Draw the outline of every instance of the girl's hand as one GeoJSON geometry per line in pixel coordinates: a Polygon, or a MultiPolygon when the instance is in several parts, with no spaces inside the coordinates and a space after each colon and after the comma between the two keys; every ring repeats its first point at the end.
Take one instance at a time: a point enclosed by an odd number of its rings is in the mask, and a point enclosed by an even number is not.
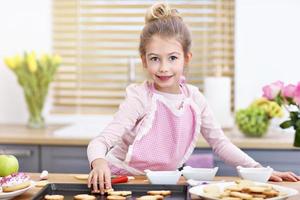
{"type": "Polygon", "coordinates": [[[103,194],[105,189],[109,189],[111,188],[111,172],[108,166],[108,164],[106,160],[104,159],[97,159],[92,162],[92,169],[90,173],[89,172],[88,183],[88,187],[90,188],[92,184],[93,186],[93,192],[97,192],[98,193],[100,188],[100,193],[103,194]],[[98,189],[98,185],[99,183],[99,187],[98,189]]]}
{"type": "Polygon", "coordinates": [[[269,180],[270,181],[279,182],[284,181],[288,181],[295,182],[300,181],[300,176],[298,176],[292,172],[285,172],[273,171],[273,172],[269,180]]]}

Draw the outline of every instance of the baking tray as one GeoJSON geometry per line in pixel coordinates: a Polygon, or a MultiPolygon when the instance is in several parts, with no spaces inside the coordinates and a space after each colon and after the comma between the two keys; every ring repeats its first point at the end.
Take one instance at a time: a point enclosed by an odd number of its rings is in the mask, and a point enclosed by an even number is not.
{"type": "MultiPolygon", "coordinates": [[[[169,190],[173,193],[163,199],[168,200],[191,200],[188,190],[189,189],[187,185],[165,185],[143,184],[117,184],[113,185],[114,191],[123,190],[127,190],[132,191],[132,195],[128,196],[126,200],[133,200],[140,196],[147,195],[147,191],[152,190],[169,190]]],[[[38,193],[33,197],[33,200],[42,200],[46,194],[57,194],[64,195],[64,200],[73,200],[75,195],[84,193],[86,194],[90,194],[90,190],[86,184],[78,184],[58,183],[52,183],[47,185],[38,193]]],[[[107,196],[97,195],[96,194],[97,200],[105,200],[107,196]]]]}

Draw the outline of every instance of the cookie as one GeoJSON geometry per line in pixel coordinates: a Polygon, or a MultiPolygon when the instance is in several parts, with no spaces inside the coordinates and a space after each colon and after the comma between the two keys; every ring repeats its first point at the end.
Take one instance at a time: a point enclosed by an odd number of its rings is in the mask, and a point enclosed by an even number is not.
{"type": "Polygon", "coordinates": [[[79,175],[75,175],[74,177],[79,180],[88,180],[89,175],[87,174],[81,174],[79,175]]]}
{"type": "Polygon", "coordinates": [[[273,189],[271,190],[267,190],[262,193],[263,194],[267,196],[267,198],[275,197],[279,195],[279,192],[273,189]]]}
{"type": "Polygon", "coordinates": [[[208,186],[204,186],[203,190],[205,194],[205,196],[214,197],[219,197],[221,193],[220,188],[218,186],[214,185],[206,185],[208,186]]]}
{"type": "Polygon", "coordinates": [[[64,198],[64,196],[62,195],[45,195],[44,198],[46,200],[63,200],[64,198]]]}
{"type": "Polygon", "coordinates": [[[235,183],[242,187],[246,187],[253,186],[255,185],[253,181],[249,180],[236,180],[235,183]]]}
{"type": "Polygon", "coordinates": [[[106,189],[105,188],[104,193],[108,193],[107,194],[114,191],[114,189],[112,188],[108,189],[106,189]]]}
{"type": "Polygon", "coordinates": [[[135,199],[137,200],[161,200],[165,198],[161,195],[144,195],[146,196],[142,196],[138,198],[135,199]]]}
{"type": "Polygon", "coordinates": [[[241,198],[235,197],[222,197],[221,200],[243,200],[241,198]]]}
{"type": "Polygon", "coordinates": [[[79,195],[75,195],[74,198],[76,200],[94,200],[97,198],[95,196],[86,194],[77,194],[79,195]]]}
{"type": "Polygon", "coordinates": [[[161,195],[166,196],[171,194],[171,191],[169,190],[154,190],[152,191],[148,191],[147,194],[152,195],[161,195]]]}
{"type": "Polygon", "coordinates": [[[117,195],[111,195],[106,197],[108,198],[106,199],[111,200],[126,200],[126,197],[117,195]]]}
{"type": "Polygon", "coordinates": [[[49,181],[45,180],[41,181],[39,181],[35,183],[35,186],[38,187],[43,187],[47,185],[48,183],[49,185],[49,181]]]}
{"type": "Polygon", "coordinates": [[[252,194],[254,198],[262,198],[263,199],[267,197],[267,195],[254,193],[251,193],[251,196],[252,194]]]}
{"type": "Polygon", "coordinates": [[[231,185],[227,187],[226,186],[225,190],[235,191],[238,192],[242,191],[243,187],[239,185],[231,185]]]}
{"type": "Polygon", "coordinates": [[[245,188],[246,189],[250,191],[250,192],[257,193],[261,193],[267,190],[265,189],[267,188],[256,186],[253,186],[245,188]]]}
{"type": "Polygon", "coordinates": [[[232,197],[236,197],[240,198],[244,200],[250,200],[254,197],[252,195],[244,193],[238,192],[230,192],[230,194],[232,197]]]}
{"type": "Polygon", "coordinates": [[[117,196],[127,196],[132,194],[132,192],[130,191],[108,191],[108,193],[107,191],[108,195],[117,196]]]}
{"type": "Polygon", "coordinates": [[[0,184],[2,187],[3,192],[11,192],[26,188],[30,186],[31,185],[30,178],[27,174],[20,172],[16,173],[14,173],[10,175],[3,177],[0,180],[0,184]]]}
{"type": "Polygon", "coordinates": [[[8,186],[2,186],[3,193],[4,192],[12,192],[22,189],[29,187],[31,183],[29,182],[31,181],[27,181],[16,185],[8,186]]]}

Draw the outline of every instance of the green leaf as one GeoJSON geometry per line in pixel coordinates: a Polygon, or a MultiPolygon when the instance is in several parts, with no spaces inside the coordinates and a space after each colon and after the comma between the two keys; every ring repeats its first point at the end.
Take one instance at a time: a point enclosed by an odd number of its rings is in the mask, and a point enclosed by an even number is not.
{"type": "Polygon", "coordinates": [[[288,105],[295,105],[295,101],[294,103],[293,98],[289,97],[286,97],[286,98],[288,105]]]}
{"type": "Polygon", "coordinates": [[[275,100],[276,104],[277,102],[279,106],[283,105],[284,101],[284,100],[281,95],[281,92],[279,92],[277,96],[276,96],[274,100],[275,100]]]}
{"type": "Polygon", "coordinates": [[[295,128],[294,126],[295,130],[300,130],[300,119],[298,119],[295,124],[295,126],[294,124],[295,128]]]}
{"type": "Polygon", "coordinates": [[[280,124],[280,127],[284,129],[288,128],[292,126],[293,126],[292,120],[287,120],[289,121],[286,121],[280,124]]]}
{"type": "Polygon", "coordinates": [[[298,119],[298,112],[296,111],[292,111],[294,112],[290,112],[290,117],[293,122],[293,123],[297,123],[296,122],[298,119]]]}

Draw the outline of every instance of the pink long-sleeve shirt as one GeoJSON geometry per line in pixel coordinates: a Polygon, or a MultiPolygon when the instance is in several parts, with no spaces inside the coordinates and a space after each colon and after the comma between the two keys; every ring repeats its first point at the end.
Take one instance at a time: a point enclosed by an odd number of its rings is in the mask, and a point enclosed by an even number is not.
{"type": "MultiPolygon", "coordinates": [[[[90,142],[87,149],[87,153],[90,164],[96,159],[101,158],[105,159],[107,152],[114,146],[118,145],[117,151],[114,151],[114,156],[121,160],[125,159],[129,145],[133,143],[136,135],[128,135],[128,130],[132,130],[137,126],[139,121],[147,114],[151,101],[151,92],[149,89],[149,83],[145,82],[142,84],[132,84],[126,88],[126,97],[124,101],[120,106],[118,111],[115,115],[113,119],[99,135],[90,142]]],[[[250,157],[234,145],[230,141],[224,134],[220,126],[215,119],[204,97],[198,89],[197,87],[187,84],[185,85],[189,95],[199,107],[201,115],[201,125],[200,130],[201,134],[211,147],[216,155],[217,155],[226,163],[233,166],[258,167],[261,165],[250,157]]],[[[159,93],[170,99],[170,94],[159,93]]],[[[182,101],[182,96],[177,94],[178,101],[182,101]]],[[[176,95],[173,95],[171,99],[176,102],[176,95]]]]}

